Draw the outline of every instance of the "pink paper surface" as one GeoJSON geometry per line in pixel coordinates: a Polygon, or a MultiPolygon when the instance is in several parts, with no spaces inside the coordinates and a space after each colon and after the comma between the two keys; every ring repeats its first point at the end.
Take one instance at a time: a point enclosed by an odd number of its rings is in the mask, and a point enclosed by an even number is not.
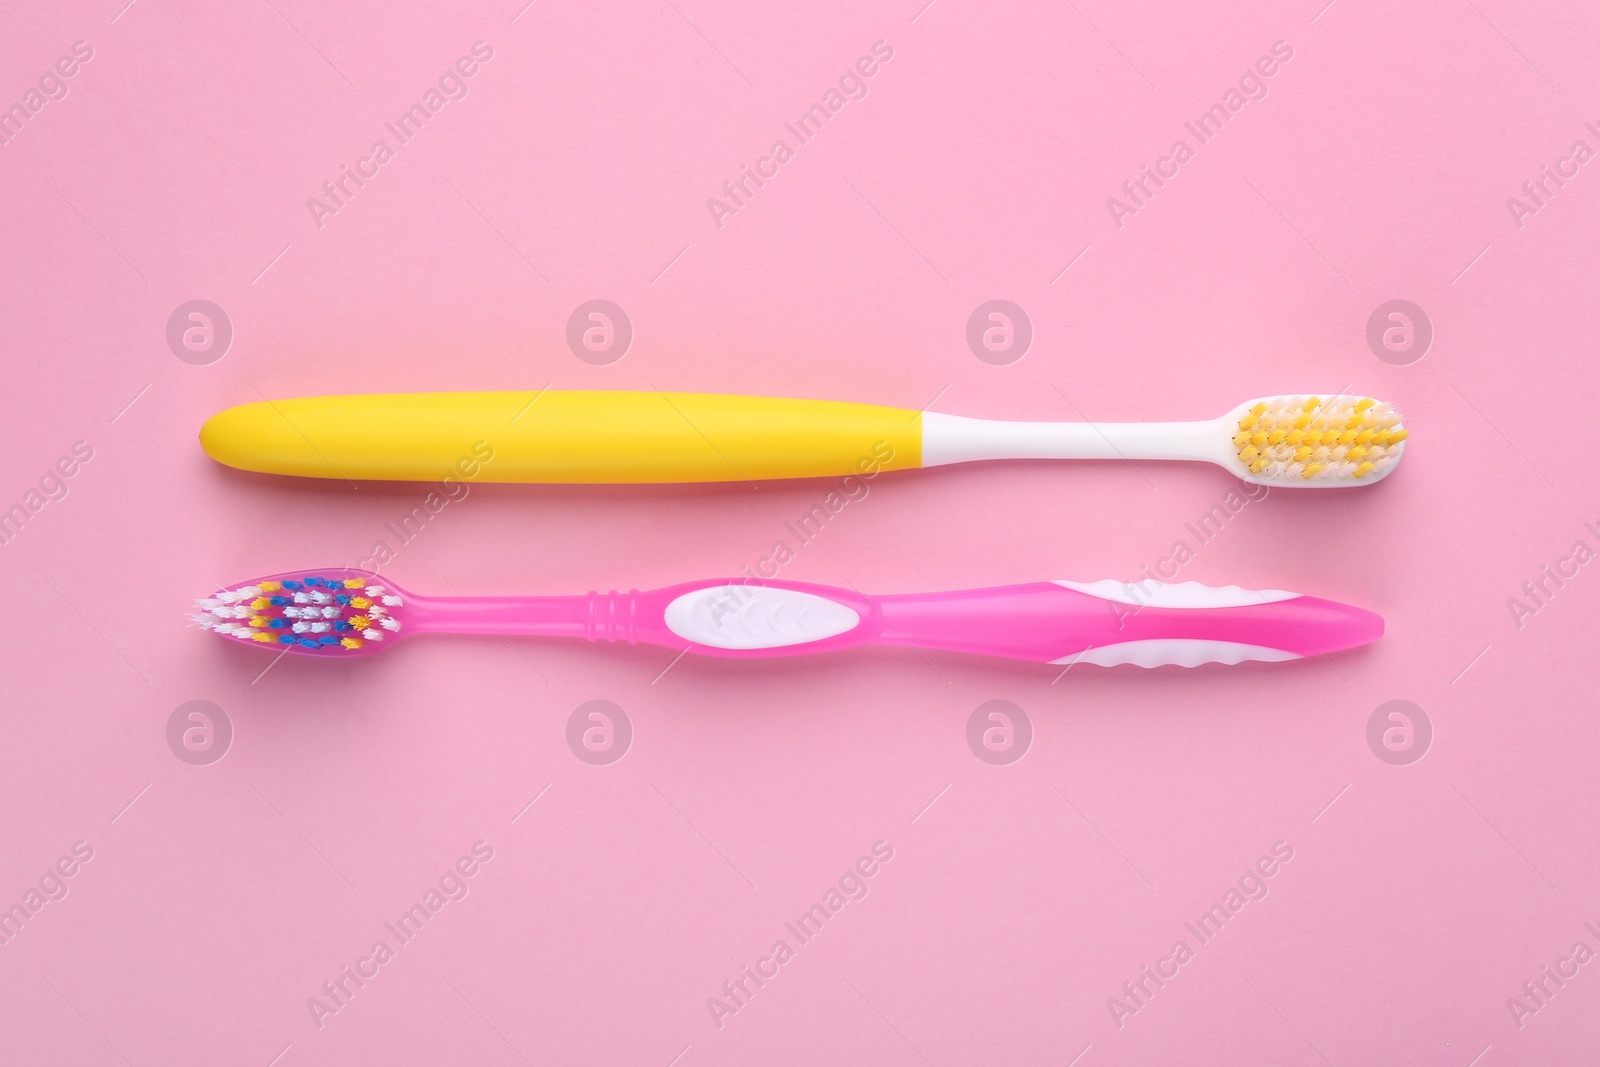
{"type": "Polygon", "coordinates": [[[479,2],[435,5],[74,1],[0,13],[3,198],[1,504],[27,517],[0,545],[5,742],[0,748],[0,906],[0,1049],[4,1064],[1079,1064],[1564,1064],[1591,1062],[1600,1037],[1600,729],[1594,720],[1600,493],[1592,443],[1600,89],[1591,60],[1600,18],[1581,3],[975,4],[954,0],[813,4],[479,2]],[[428,486],[297,482],[222,469],[197,448],[198,424],[226,405],[309,393],[552,387],[719,391],[851,399],[989,417],[1118,420],[1209,418],[1254,395],[1346,389],[1396,401],[1414,434],[1403,468],[1372,491],[1270,494],[1229,511],[1238,484],[1220,470],[1146,463],[988,465],[880,477],[806,542],[788,527],[838,487],[827,482],[646,488],[476,485],[398,538],[428,486]],[[886,592],[1144,575],[1295,590],[1380,610],[1389,632],[1375,647],[1318,661],[1188,671],[1045,667],[891,648],[771,662],[693,660],[656,648],[442,637],[344,665],[233,648],[186,625],[187,602],[219,585],[292,568],[356,564],[382,542],[394,580],[429,594],[577,593],[738,574],[788,547],[783,578],[886,592]],[[632,342],[581,360],[567,342],[569,317],[592,299],[624,309],[632,342]],[[992,299],[1020,306],[1032,332],[1026,353],[968,347],[968,318],[992,299]],[[1227,120],[1203,142],[1188,126],[1219,103],[1227,120]],[[387,127],[420,102],[428,119],[403,140],[387,127]],[[820,103],[828,119],[803,141],[788,126],[820,103]],[[418,903],[427,922],[403,938],[390,928],[418,903]],[[790,928],[821,903],[821,932],[790,928]],[[1220,903],[1220,932],[1190,929],[1220,903]]]}

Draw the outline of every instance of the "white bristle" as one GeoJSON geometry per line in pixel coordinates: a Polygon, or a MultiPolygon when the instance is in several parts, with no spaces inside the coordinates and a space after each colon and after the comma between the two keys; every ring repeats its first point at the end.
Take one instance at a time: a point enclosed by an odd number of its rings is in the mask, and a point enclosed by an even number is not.
{"type": "Polygon", "coordinates": [[[325,619],[338,619],[341,615],[342,609],[338,606],[329,606],[321,609],[321,617],[325,619]]]}
{"type": "Polygon", "coordinates": [[[396,620],[390,617],[386,617],[378,620],[380,626],[392,632],[398,632],[402,625],[396,620]]]}
{"type": "Polygon", "coordinates": [[[397,596],[386,596],[381,597],[381,601],[384,605],[391,606],[402,606],[401,598],[397,596]]]}
{"type": "Polygon", "coordinates": [[[381,640],[384,636],[381,630],[369,628],[362,632],[362,637],[366,640],[372,641],[381,640]]]}
{"type": "Polygon", "coordinates": [[[370,596],[381,596],[385,591],[385,587],[381,585],[372,585],[367,587],[361,591],[370,596]]]}

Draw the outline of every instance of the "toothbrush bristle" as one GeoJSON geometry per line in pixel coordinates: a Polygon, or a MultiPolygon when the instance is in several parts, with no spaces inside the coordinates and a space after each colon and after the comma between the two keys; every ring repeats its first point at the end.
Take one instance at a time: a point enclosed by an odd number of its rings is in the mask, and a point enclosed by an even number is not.
{"type": "Polygon", "coordinates": [[[198,613],[191,616],[200,627],[242,643],[305,654],[344,655],[365,650],[402,629],[403,598],[374,575],[351,571],[332,571],[282,576],[222,590],[195,602],[198,613]]]}
{"type": "Polygon", "coordinates": [[[1293,483],[1360,482],[1378,480],[1400,457],[1407,433],[1398,414],[1389,404],[1365,397],[1280,396],[1256,402],[1239,418],[1232,442],[1239,460],[1257,481],[1293,483]]]}

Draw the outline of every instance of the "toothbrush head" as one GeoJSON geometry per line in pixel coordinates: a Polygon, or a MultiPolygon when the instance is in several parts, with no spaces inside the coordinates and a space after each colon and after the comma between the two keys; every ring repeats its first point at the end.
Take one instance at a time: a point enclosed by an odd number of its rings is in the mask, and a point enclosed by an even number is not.
{"type": "Polygon", "coordinates": [[[231,640],[273,650],[328,657],[345,657],[368,654],[394,642],[402,635],[406,608],[400,590],[374,573],[348,569],[332,569],[281,574],[221,590],[195,602],[198,613],[191,617],[198,625],[231,640]]]}
{"type": "Polygon", "coordinates": [[[1297,488],[1350,487],[1375,483],[1390,474],[1401,458],[1407,433],[1392,405],[1364,396],[1273,396],[1249,402],[1223,418],[1231,439],[1225,464],[1246,481],[1274,487],[1297,488]]]}

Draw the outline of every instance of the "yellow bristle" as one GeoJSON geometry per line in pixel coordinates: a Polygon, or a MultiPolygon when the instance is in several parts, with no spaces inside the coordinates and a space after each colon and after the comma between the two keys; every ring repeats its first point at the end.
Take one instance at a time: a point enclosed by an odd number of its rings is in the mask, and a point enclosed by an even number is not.
{"type": "Polygon", "coordinates": [[[364,588],[366,584],[364,579],[358,577],[344,580],[343,587],[349,589],[355,589],[364,588]]]}
{"type": "Polygon", "coordinates": [[[363,647],[363,642],[357,639],[348,637],[340,640],[340,644],[343,648],[354,650],[363,647]]]}
{"type": "Polygon", "coordinates": [[[276,638],[273,634],[267,633],[257,633],[250,636],[254,640],[260,642],[275,642],[276,638]]]}
{"type": "Polygon", "coordinates": [[[252,601],[250,606],[252,610],[261,611],[271,606],[270,598],[265,597],[259,597],[252,601]]]}
{"type": "Polygon", "coordinates": [[[350,606],[356,609],[365,609],[369,607],[371,602],[367,599],[362,597],[355,597],[350,601],[350,606]]]}
{"type": "Polygon", "coordinates": [[[1385,448],[1406,439],[1398,413],[1373,398],[1354,396],[1299,396],[1277,397],[1254,403],[1240,413],[1237,428],[1229,428],[1233,448],[1244,474],[1254,480],[1271,481],[1299,475],[1302,480],[1316,478],[1318,485],[1350,484],[1357,477],[1383,478],[1396,456],[1385,448]]]}
{"type": "Polygon", "coordinates": [[[282,590],[281,582],[268,580],[260,582],[259,585],[263,592],[276,592],[282,590]]]}
{"type": "Polygon", "coordinates": [[[348,620],[351,626],[358,631],[363,630],[370,625],[370,620],[365,616],[358,615],[352,617],[348,620]]]}
{"type": "Polygon", "coordinates": [[[262,628],[268,626],[269,621],[267,617],[263,616],[255,616],[248,620],[248,625],[255,628],[262,628]]]}

